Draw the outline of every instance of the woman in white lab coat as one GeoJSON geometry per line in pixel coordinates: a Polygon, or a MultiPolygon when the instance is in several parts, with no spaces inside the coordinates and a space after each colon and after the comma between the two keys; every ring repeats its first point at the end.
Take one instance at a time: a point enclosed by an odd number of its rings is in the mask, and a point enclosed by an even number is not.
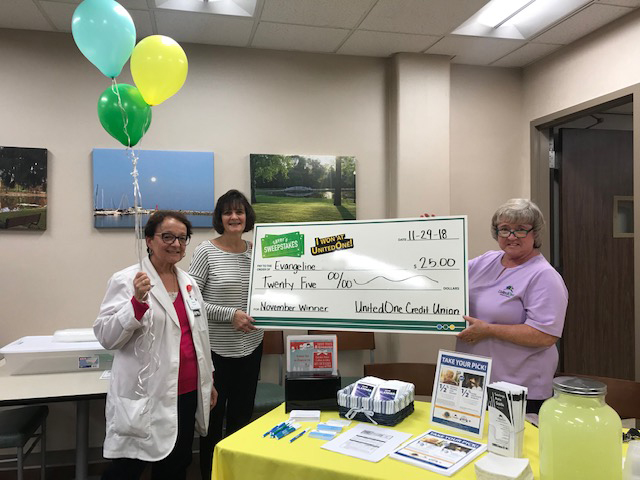
{"type": "Polygon", "coordinates": [[[142,261],[142,271],[137,264],[114,274],[111,278],[94,328],[97,338],[106,349],[115,351],[110,385],[106,403],[106,434],[103,456],[114,460],[102,476],[103,480],[139,479],[148,464],[152,464],[152,479],[180,480],[186,478],[186,470],[191,462],[191,446],[195,429],[200,435],[206,435],[210,409],[216,402],[217,394],[213,386],[213,369],[210,353],[207,322],[199,288],[188,274],[175,266],[184,256],[191,234],[191,223],[179,212],[158,211],[151,216],[144,229],[149,257],[142,261]]]}

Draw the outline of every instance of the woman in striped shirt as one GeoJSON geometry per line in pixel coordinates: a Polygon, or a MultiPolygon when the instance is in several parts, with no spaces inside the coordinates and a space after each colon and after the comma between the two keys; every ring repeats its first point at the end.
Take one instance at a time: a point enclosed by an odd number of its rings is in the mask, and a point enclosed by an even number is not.
{"type": "Polygon", "coordinates": [[[213,216],[214,229],[221,235],[200,244],[195,250],[189,271],[202,292],[208,321],[212,360],[215,367],[214,385],[219,394],[216,407],[212,410],[208,434],[200,440],[200,465],[203,480],[211,478],[213,450],[217,442],[222,439],[223,420],[226,412],[226,435],[231,434],[249,423],[252,416],[261,360],[263,332],[253,325],[253,319],[246,313],[247,307],[252,245],[241,238],[243,233],[252,230],[255,222],[255,214],[246,197],[238,190],[230,190],[218,199],[213,216]]]}

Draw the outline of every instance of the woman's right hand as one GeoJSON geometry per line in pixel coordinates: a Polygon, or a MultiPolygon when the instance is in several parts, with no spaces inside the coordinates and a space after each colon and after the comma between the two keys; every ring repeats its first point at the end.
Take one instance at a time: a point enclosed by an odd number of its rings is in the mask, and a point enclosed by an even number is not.
{"type": "Polygon", "coordinates": [[[250,332],[252,330],[256,330],[256,327],[253,325],[254,319],[243,311],[237,309],[232,320],[233,327],[235,330],[242,331],[246,333],[250,332]]]}
{"type": "Polygon", "coordinates": [[[134,297],[141,303],[145,303],[148,293],[152,287],[150,280],[148,276],[145,272],[138,272],[134,278],[133,282],[134,288],[134,297]]]}

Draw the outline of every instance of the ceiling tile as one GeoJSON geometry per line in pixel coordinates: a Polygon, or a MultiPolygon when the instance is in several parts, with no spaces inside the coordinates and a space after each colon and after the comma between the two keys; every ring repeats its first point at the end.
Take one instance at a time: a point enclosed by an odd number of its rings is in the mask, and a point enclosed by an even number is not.
{"type": "Polygon", "coordinates": [[[143,10],[147,10],[148,8],[147,0],[116,0],[119,1],[117,2],[121,4],[126,8],[136,9],[143,10]]]}
{"type": "Polygon", "coordinates": [[[562,45],[543,44],[533,43],[529,43],[496,61],[491,64],[491,66],[502,67],[523,67],[531,63],[548,55],[562,47],[562,45]]]}
{"type": "Polygon", "coordinates": [[[561,23],[534,38],[536,42],[566,45],[576,40],[614,20],[632,11],[630,8],[598,4],[592,4],[561,23]]]}
{"type": "Polygon", "coordinates": [[[362,23],[360,29],[402,33],[442,35],[450,32],[461,24],[488,2],[488,0],[379,0],[376,5],[362,23]]]}
{"type": "Polygon", "coordinates": [[[383,57],[397,53],[406,52],[418,53],[423,51],[432,45],[442,37],[436,36],[432,36],[365,31],[355,31],[340,48],[337,53],[342,54],[383,57]]]}
{"type": "Polygon", "coordinates": [[[36,30],[51,31],[54,30],[44,16],[33,2],[27,2],[23,0],[0,0],[0,28],[36,30]]]}
{"type": "MultiPolygon", "coordinates": [[[[148,10],[147,0],[117,0],[121,5],[128,9],[148,10]]],[[[76,6],[83,0],[47,0],[47,3],[53,3],[72,4],[76,6]]],[[[45,3],[45,1],[41,0],[40,3],[45,3]]]]}
{"type": "Polygon", "coordinates": [[[154,34],[150,15],[152,14],[148,11],[129,10],[135,25],[137,38],[140,39],[154,34]]]}
{"type": "MultiPolygon", "coordinates": [[[[516,66],[527,65],[556,50],[560,44],[567,44],[640,7],[640,0],[593,0],[588,6],[542,34],[529,43],[500,39],[464,38],[450,33],[490,0],[258,0],[259,19],[214,14],[173,11],[160,8],[168,2],[181,0],[118,0],[133,17],[139,38],[156,33],[170,36],[180,42],[246,47],[251,43],[253,47],[314,52],[335,52],[340,54],[387,57],[397,52],[422,52],[452,56],[454,62],[475,65],[516,66]]],[[[0,0],[0,28],[69,31],[73,12],[81,0],[0,0]]],[[[248,0],[232,0],[240,4],[248,0]]]]}
{"type": "Polygon", "coordinates": [[[488,65],[507,54],[513,51],[525,43],[524,41],[507,39],[494,39],[463,36],[446,36],[425,52],[429,54],[437,54],[455,56],[451,63],[474,65],[488,65]]]}
{"type": "Polygon", "coordinates": [[[314,52],[334,52],[350,31],[343,29],[327,28],[262,22],[258,26],[251,47],[285,50],[292,50],[314,52]]]}
{"type": "Polygon", "coordinates": [[[286,23],[315,26],[342,28],[354,28],[376,0],[297,0],[293,3],[289,0],[265,0],[261,20],[279,23],[286,23]]]}
{"type": "Polygon", "coordinates": [[[188,12],[156,11],[155,15],[158,33],[169,36],[179,42],[197,43],[230,46],[247,46],[253,26],[253,20],[239,17],[226,17],[209,14],[192,13],[188,12]]]}
{"type": "MultiPolygon", "coordinates": [[[[41,6],[59,31],[67,32],[71,32],[71,23],[73,14],[77,5],[66,3],[46,1],[41,1],[41,6]]],[[[129,12],[134,22],[136,29],[137,38],[140,39],[153,34],[149,11],[143,11],[130,9],[129,12]]]]}
{"type": "Polygon", "coordinates": [[[640,0],[596,0],[597,3],[603,4],[607,4],[611,5],[631,7],[635,8],[640,7],[640,0]]]}
{"type": "Polygon", "coordinates": [[[54,24],[57,30],[64,32],[71,32],[71,25],[73,14],[78,5],[74,4],[46,1],[41,1],[40,3],[43,9],[54,24]]]}

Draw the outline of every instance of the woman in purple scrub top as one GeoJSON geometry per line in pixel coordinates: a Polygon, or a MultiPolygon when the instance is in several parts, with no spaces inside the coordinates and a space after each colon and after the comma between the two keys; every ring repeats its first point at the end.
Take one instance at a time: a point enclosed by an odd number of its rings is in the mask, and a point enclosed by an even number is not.
{"type": "Polygon", "coordinates": [[[542,231],[544,220],[542,213],[534,203],[526,199],[511,199],[497,209],[491,221],[491,232],[501,250],[490,251],[469,261],[469,316],[464,317],[469,326],[457,335],[457,351],[492,357],[491,381],[505,381],[525,386],[528,390],[527,413],[537,413],[544,400],[552,396],[552,382],[558,361],[557,341],[562,335],[568,299],[568,293],[563,279],[540,253],[542,231]]]}

